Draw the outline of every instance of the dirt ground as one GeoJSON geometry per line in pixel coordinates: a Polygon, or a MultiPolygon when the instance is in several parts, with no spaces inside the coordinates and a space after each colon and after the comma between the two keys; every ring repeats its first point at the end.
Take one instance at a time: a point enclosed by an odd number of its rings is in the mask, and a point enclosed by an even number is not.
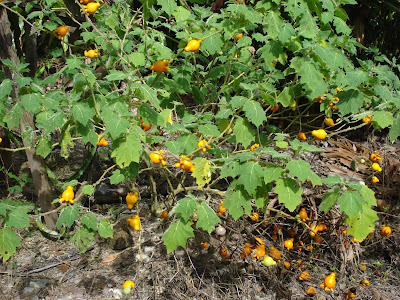
{"type": "MultiPolygon", "coordinates": [[[[322,244],[313,244],[313,250],[286,250],[281,246],[290,233],[290,229],[294,229],[306,244],[310,244],[310,238],[302,231],[302,227],[294,221],[277,217],[274,222],[260,226],[245,217],[235,220],[225,214],[222,219],[226,234],[219,236],[195,229],[195,238],[189,239],[186,249],[181,248],[168,254],[161,238],[172,218],[164,220],[151,216],[147,178],[139,178],[138,185],[143,187],[139,213],[143,231],[135,232],[122,220],[133,213],[123,208],[116,217],[112,212],[125,205],[121,196],[110,203],[93,204],[91,209],[114,222],[114,238],[106,240],[99,237],[86,253],[79,253],[69,238],[49,239],[33,223],[30,229],[18,232],[22,240],[22,245],[7,263],[0,264],[0,299],[198,299],[344,299],[350,288],[355,288],[356,299],[400,299],[400,268],[399,183],[395,180],[377,189],[379,216],[381,220],[376,225],[377,230],[361,243],[354,242],[347,236],[338,234],[339,224],[336,217],[340,212],[335,208],[324,220],[329,229],[322,236],[322,244]],[[243,260],[240,256],[245,243],[254,243],[256,237],[261,237],[268,249],[272,246],[278,248],[282,254],[281,262],[271,267],[266,267],[250,255],[243,260]],[[333,292],[325,292],[320,285],[330,272],[335,272],[337,283],[333,292]],[[393,228],[393,234],[384,239],[378,232],[383,220],[393,228]],[[122,294],[122,285],[125,280],[133,280],[136,286],[129,295],[122,294]],[[223,247],[228,249],[229,258],[222,258],[217,251],[223,247]],[[307,296],[306,291],[312,285],[317,293],[314,297],[307,296]],[[309,280],[298,280],[303,271],[310,272],[309,280]],[[276,242],[272,239],[274,225],[279,228],[276,242]],[[283,261],[291,262],[289,268],[284,268],[283,261]],[[204,249],[201,242],[207,242],[210,248],[204,249]],[[361,282],[368,279],[369,285],[364,287],[361,282]],[[367,266],[363,271],[361,265],[367,266]]],[[[308,158],[313,161],[321,161],[316,168],[320,173],[340,171],[324,167],[324,163],[334,165],[338,168],[347,169],[346,153],[362,151],[351,142],[353,149],[347,149],[342,145],[326,144],[326,155],[308,158]],[[339,146],[341,155],[333,154],[339,146]]],[[[325,190],[321,189],[305,189],[302,207],[313,207],[325,190]]],[[[220,199],[214,195],[210,203],[217,209],[220,199]]],[[[398,160],[398,149],[387,154],[398,160]]]]}

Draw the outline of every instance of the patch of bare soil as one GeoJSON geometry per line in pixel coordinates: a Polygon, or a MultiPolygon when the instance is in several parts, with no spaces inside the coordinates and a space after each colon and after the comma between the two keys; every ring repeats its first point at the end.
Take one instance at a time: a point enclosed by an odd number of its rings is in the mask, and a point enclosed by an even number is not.
{"type": "MultiPolygon", "coordinates": [[[[351,287],[357,299],[400,299],[400,257],[399,196],[391,192],[399,188],[393,179],[376,190],[386,203],[380,206],[379,214],[381,218],[376,231],[360,244],[340,232],[341,216],[339,209],[333,209],[328,216],[318,216],[329,228],[322,234],[320,243],[312,242],[308,233],[301,224],[293,220],[281,217],[278,212],[269,223],[251,221],[247,216],[235,221],[225,214],[222,219],[226,234],[218,237],[214,231],[211,235],[200,230],[195,229],[195,238],[189,240],[186,249],[181,248],[168,255],[161,238],[171,219],[161,220],[150,215],[150,192],[144,187],[149,186],[147,178],[139,178],[138,183],[142,188],[139,214],[142,222],[142,231],[136,233],[125,223],[125,217],[133,213],[124,210],[117,216],[112,216],[112,208],[121,207],[121,197],[111,203],[98,205],[96,212],[114,219],[114,238],[106,240],[98,238],[86,253],[79,253],[67,238],[52,240],[43,236],[34,224],[29,230],[21,230],[22,246],[10,260],[0,265],[0,299],[235,299],[345,299],[351,287]],[[281,257],[275,266],[265,267],[252,255],[240,258],[245,243],[256,245],[256,238],[261,238],[265,244],[268,256],[270,247],[280,249],[281,257]],[[337,284],[332,292],[323,290],[320,286],[329,272],[336,272],[337,284]],[[385,239],[378,234],[383,220],[392,226],[393,234],[385,239]],[[122,283],[126,280],[133,280],[136,286],[130,295],[122,294],[122,283]],[[291,237],[304,243],[290,250],[283,248],[283,241],[291,237]],[[307,296],[306,291],[312,285],[317,293],[314,297],[307,296]],[[309,280],[298,280],[304,270],[310,274],[309,280]],[[223,258],[218,252],[223,247],[227,249],[229,257],[223,258]],[[369,285],[365,287],[360,283],[368,279],[369,285]],[[208,250],[201,246],[205,242],[209,244],[208,250]],[[282,262],[289,262],[290,266],[286,268],[282,262]]],[[[325,164],[334,165],[350,177],[361,176],[369,178],[368,168],[355,172],[351,165],[352,158],[359,156],[360,148],[341,143],[327,145],[323,163],[321,157],[311,157],[309,161],[321,161],[313,170],[321,175],[335,170],[325,164]]],[[[323,192],[322,188],[312,189],[311,184],[304,196],[302,207],[315,208],[323,192]]],[[[157,179],[161,198],[167,194],[166,182],[157,179]]],[[[214,197],[210,203],[217,211],[220,199],[214,197]]],[[[271,208],[278,210],[283,209],[277,201],[271,201],[271,208]]],[[[272,212],[258,211],[261,220],[272,212]]],[[[395,165],[397,151],[389,152],[395,165]]]]}

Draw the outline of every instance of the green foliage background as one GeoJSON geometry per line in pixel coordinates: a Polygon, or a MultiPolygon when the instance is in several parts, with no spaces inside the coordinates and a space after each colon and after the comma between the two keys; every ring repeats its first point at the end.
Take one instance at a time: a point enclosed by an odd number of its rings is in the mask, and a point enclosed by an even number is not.
{"type": "MultiPolygon", "coordinates": [[[[224,205],[234,219],[250,214],[253,206],[265,211],[269,201],[268,193],[274,192],[287,210],[293,213],[302,202],[302,185],[309,179],[313,186],[324,184],[331,188],[324,196],[320,208],[325,213],[338,203],[352,235],[361,241],[371,231],[377,218],[373,193],[367,186],[335,178],[321,179],[299,153],[324,151],[294,138],[298,131],[310,132],[321,127],[324,117],[334,117],[340,126],[327,129],[328,135],[340,129],[367,126],[360,119],[372,114],[372,126],[378,130],[386,129],[392,143],[400,136],[400,82],[395,72],[395,60],[362,45],[353,38],[348,16],[343,6],[358,4],[353,0],[278,0],[246,1],[246,5],[240,5],[235,1],[226,1],[219,13],[211,12],[205,1],[187,1],[188,6],[173,0],[143,0],[138,7],[126,1],[116,0],[112,4],[104,3],[95,14],[70,27],[79,38],[67,36],[55,47],[50,47],[40,72],[33,78],[25,76],[27,64],[16,66],[8,59],[1,62],[13,70],[19,90],[18,98],[10,98],[12,82],[1,72],[0,99],[0,124],[11,130],[19,124],[23,108],[35,115],[40,138],[34,146],[38,155],[45,157],[55,150],[55,131],[61,131],[60,147],[63,156],[68,158],[76,137],[95,148],[99,132],[110,141],[110,157],[118,165],[111,177],[112,183],[129,182],[147,167],[159,167],[150,164],[148,155],[152,150],[165,149],[168,162],[167,168],[171,168],[180,154],[189,155],[194,161],[196,169],[193,173],[199,190],[207,191],[216,182],[227,177],[230,183],[226,190],[219,192],[225,196],[224,205]],[[161,74],[149,71],[149,66],[164,58],[169,61],[169,71],[161,74]],[[182,51],[190,39],[202,39],[201,48],[195,53],[182,51]],[[213,148],[202,154],[196,143],[204,137],[213,148]],[[99,58],[90,60],[84,58],[84,50],[99,49],[99,58]],[[138,115],[146,123],[154,124],[150,132],[143,132],[138,115]],[[59,85],[59,78],[69,79],[73,87],[59,85]],[[56,61],[63,61],[63,66],[53,73],[51,68],[56,61]],[[254,142],[261,145],[255,152],[247,151],[254,142]],[[366,51],[375,51],[374,57],[362,59],[366,51]],[[276,103],[281,109],[275,113],[269,109],[276,103]],[[333,110],[331,103],[338,96],[337,110],[333,110]],[[321,104],[313,100],[320,96],[324,98],[321,104]],[[243,33],[244,37],[236,41],[237,33],[243,33]],[[105,77],[98,74],[99,67],[104,71],[105,77]]],[[[219,221],[210,203],[191,195],[178,202],[172,211],[175,218],[163,238],[169,252],[186,244],[186,240],[193,236],[193,224],[210,233],[219,221]]],[[[34,9],[35,1],[29,3],[23,13],[19,1],[11,8],[21,20],[35,23],[41,35],[52,36],[51,32],[63,23],[59,12],[68,12],[62,1],[44,0],[40,11],[34,9]]],[[[104,237],[110,237],[110,225],[95,221],[93,215],[84,214],[84,208],[64,207],[56,227],[71,227],[80,216],[82,225],[71,238],[83,252],[91,243],[96,230],[104,237]]],[[[2,242],[1,253],[5,261],[19,244],[2,242]]],[[[0,237],[10,236],[13,223],[5,221],[0,237]]],[[[5,218],[13,211],[6,208],[0,211],[5,218]]],[[[183,178],[190,175],[184,172],[177,175],[183,178]]]]}

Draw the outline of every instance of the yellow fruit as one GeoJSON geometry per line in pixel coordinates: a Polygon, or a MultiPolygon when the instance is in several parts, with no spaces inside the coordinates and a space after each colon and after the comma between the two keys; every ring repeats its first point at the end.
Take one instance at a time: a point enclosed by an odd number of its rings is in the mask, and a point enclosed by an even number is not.
{"type": "Polygon", "coordinates": [[[276,265],[276,260],[275,262],[273,258],[269,256],[265,256],[262,261],[261,264],[267,267],[269,267],[275,265],[276,265]]]}
{"type": "Polygon", "coordinates": [[[132,288],[136,287],[135,286],[134,282],[129,280],[130,281],[125,281],[122,286],[123,287],[123,291],[126,295],[130,294],[132,288]]]}
{"type": "Polygon", "coordinates": [[[288,249],[286,250],[289,250],[293,248],[293,240],[294,240],[292,237],[291,239],[285,240],[284,243],[284,247],[288,249]]]}
{"type": "Polygon", "coordinates": [[[271,108],[270,110],[274,112],[278,111],[279,109],[279,105],[278,104],[274,104],[271,108]]]}
{"type": "Polygon", "coordinates": [[[159,151],[154,151],[150,153],[150,157],[153,163],[155,164],[159,164],[161,163],[164,167],[166,164],[166,160],[164,156],[161,154],[165,152],[164,150],[157,150],[159,151]]]}
{"type": "Polygon", "coordinates": [[[325,122],[326,125],[330,127],[334,127],[335,125],[335,124],[332,118],[326,118],[324,122],[325,122]]]}
{"type": "Polygon", "coordinates": [[[317,130],[313,130],[311,134],[319,140],[324,140],[326,138],[327,134],[325,130],[321,129],[317,130]]]}
{"type": "Polygon", "coordinates": [[[379,181],[379,179],[375,176],[373,176],[371,182],[374,183],[378,183],[379,181]]]}
{"type": "Polygon", "coordinates": [[[86,14],[89,16],[91,14],[92,14],[96,13],[97,9],[101,6],[101,4],[97,2],[90,2],[92,3],[88,3],[88,4],[83,6],[86,14]]]}
{"type": "Polygon", "coordinates": [[[169,217],[168,210],[166,209],[164,210],[163,210],[161,214],[160,219],[167,219],[169,217]]]}
{"type": "Polygon", "coordinates": [[[96,49],[92,50],[85,51],[84,55],[86,56],[84,57],[92,58],[90,59],[97,58],[98,56],[98,50],[96,49]]]}
{"type": "Polygon", "coordinates": [[[133,194],[129,192],[126,197],[126,200],[128,208],[129,209],[131,210],[136,203],[138,199],[138,192],[136,192],[133,194]]]}
{"type": "Polygon", "coordinates": [[[381,229],[380,233],[381,235],[386,237],[391,235],[392,233],[392,229],[388,226],[383,226],[381,229]]]}
{"type": "Polygon", "coordinates": [[[368,123],[372,120],[372,116],[371,115],[367,115],[369,116],[363,118],[362,121],[364,123],[368,123]]]}
{"type": "Polygon", "coordinates": [[[382,169],[378,163],[373,163],[371,166],[371,167],[374,171],[381,172],[382,170],[382,169]]]}
{"type": "Polygon", "coordinates": [[[204,140],[199,141],[198,144],[198,148],[202,148],[202,151],[205,152],[209,149],[211,148],[211,147],[206,140],[202,139],[204,140]],[[203,146],[205,145],[207,144],[207,146],[203,146]]]}
{"type": "Polygon", "coordinates": [[[241,34],[237,34],[235,37],[236,41],[242,38],[243,37],[243,33],[239,33],[241,34]]]}
{"type": "Polygon", "coordinates": [[[150,65],[149,69],[158,73],[162,73],[169,70],[169,67],[167,66],[169,63],[169,61],[167,60],[162,60],[155,62],[151,67],[150,65]]]}
{"type": "Polygon", "coordinates": [[[250,149],[251,152],[254,152],[255,149],[259,147],[259,144],[253,144],[250,149]]]}
{"type": "Polygon", "coordinates": [[[123,288],[129,287],[127,286],[134,287],[135,286],[134,282],[129,280],[130,281],[125,281],[123,284],[123,288]]]}
{"type": "Polygon", "coordinates": [[[70,202],[72,205],[74,202],[74,194],[73,187],[70,185],[68,185],[66,189],[63,191],[62,196],[59,201],[61,203],[66,202],[70,202]]]}
{"type": "Polygon", "coordinates": [[[306,208],[302,208],[299,213],[299,215],[300,219],[304,222],[308,220],[309,220],[309,218],[305,209],[306,208]]]}
{"type": "Polygon", "coordinates": [[[254,212],[250,217],[251,220],[255,222],[258,222],[259,218],[259,217],[258,213],[254,212]]]}
{"type": "Polygon", "coordinates": [[[381,158],[381,157],[378,151],[375,151],[370,155],[369,159],[371,162],[375,162],[382,159],[381,158]]]}
{"type": "Polygon", "coordinates": [[[58,39],[60,39],[66,35],[68,31],[69,27],[70,26],[60,26],[55,30],[53,32],[58,35],[58,39]]]}
{"type": "Polygon", "coordinates": [[[202,40],[192,39],[187,44],[187,45],[184,49],[184,51],[189,52],[193,52],[197,51],[200,47],[202,40]]]}
{"type": "Polygon", "coordinates": [[[314,296],[315,295],[315,291],[313,287],[311,286],[307,289],[306,294],[310,296],[314,296]]]}
{"type": "Polygon", "coordinates": [[[333,288],[334,288],[336,284],[335,273],[332,272],[331,274],[325,277],[324,282],[324,283],[319,286],[323,287],[327,292],[328,288],[331,292],[334,292],[333,288]]]}
{"type": "Polygon", "coordinates": [[[127,222],[135,231],[140,231],[141,227],[141,225],[140,220],[138,215],[135,216],[133,216],[130,220],[128,217],[127,222]]]}
{"type": "Polygon", "coordinates": [[[300,131],[297,135],[297,137],[301,140],[306,140],[306,136],[305,133],[301,132],[300,131]]]}
{"type": "Polygon", "coordinates": [[[304,280],[308,280],[310,279],[310,275],[308,271],[303,271],[298,278],[298,279],[302,281],[304,280]]]}
{"type": "Polygon", "coordinates": [[[288,106],[290,107],[292,111],[295,111],[296,109],[296,103],[297,105],[296,100],[292,100],[294,101],[288,106]]]}

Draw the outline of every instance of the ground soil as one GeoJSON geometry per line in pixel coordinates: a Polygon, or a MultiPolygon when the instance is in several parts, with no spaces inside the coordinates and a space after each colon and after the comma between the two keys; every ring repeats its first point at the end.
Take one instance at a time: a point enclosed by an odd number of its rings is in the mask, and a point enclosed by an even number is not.
{"type": "MultiPolygon", "coordinates": [[[[384,186],[391,193],[379,193],[379,198],[385,202],[379,212],[380,221],[376,225],[377,230],[361,243],[353,242],[350,237],[337,233],[341,226],[339,209],[335,209],[327,216],[320,216],[328,226],[328,230],[322,235],[323,241],[320,245],[313,244],[313,251],[292,249],[288,252],[282,247],[283,241],[289,237],[290,227],[297,231],[297,239],[304,240],[305,244],[310,244],[310,238],[301,225],[290,219],[278,218],[266,225],[253,222],[246,216],[235,221],[226,214],[221,218],[227,233],[222,237],[195,229],[195,238],[189,240],[185,249],[181,248],[168,254],[161,238],[172,218],[162,220],[157,216],[151,216],[148,177],[142,176],[137,183],[141,190],[140,212],[143,231],[133,232],[124,221],[127,215],[133,214],[124,207],[124,199],[117,193],[111,201],[92,199],[90,209],[98,213],[101,218],[109,218],[114,224],[114,237],[108,240],[98,237],[86,253],[79,253],[68,237],[50,238],[37,228],[33,221],[31,228],[18,231],[23,244],[8,261],[0,265],[0,299],[217,299],[312,299],[305,294],[310,285],[317,291],[313,299],[344,299],[349,288],[355,288],[357,299],[400,299],[400,257],[399,196],[392,192],[399,189],[398,183],[391,183],[384,186]],[[255,244],[255,237],[261,237],[268,249],[272,246],[278,248],[282,254],[281,262],[271,267],[262,266],[259,261],[251,256],[239,258],[245,243],[255,244]],[[325,291],[320,286],[326,275],[333,271],[337,273],[337,284],[333,292],[325,291]],[[383,220],[393,228],[393,234],[385,239],[378,233],[383,220]],[[132,280],[137,285],[129,295],[122,295],[122,283],[126,280],[132,280]],[[222,258],[217,251],[223,247],[228,249],[229,258],[222,258]],[[298,280],[300,272],[309,271],[310,280],[298,280]],[[277,241],[272,238],[274,226],[278,226],[277,241]],[[359,283],[364,279],[370,283],[366,288],[359,283]],[[283,259],[292,265],[287,269],[283,267],[283,259]],[[201,242],[208,242],[209,249],[202,247],[201,242]],[[367,267],[364,272],[359,266],[364,263],[367,267]]],[[[310,187],[305,192],[303,207],[312,207],[318,204],[319,195],[324,192],[323,187],[314,189],[310,187]]],[[[54,167],[53,171],[64,174],[66,178],[76,170],[64,170],[72,161],[59,162],[54,167]]],[[[207,198],[216,210],[221,199],[215,196],[198,194],[207,198]]],[[[161,199],[167,191],[166,182],[157,177],[161,199]]],[[[106,165],[105,152],[98,154],[96,163],[106,165]]],[[[324,167],[319,165],[314,168],[324,177],[324,167]]],[[[306,158],[315,162],[322,161],[324,156],[306,158]]],[[[21,199],[28,198],[25,194],[20,194],[21,199]]],[[[74,161],[78,164],[80,160],[75,157],[74,161]]],[[[273,207],[280,208],[278,203],[273,207]]]]}

